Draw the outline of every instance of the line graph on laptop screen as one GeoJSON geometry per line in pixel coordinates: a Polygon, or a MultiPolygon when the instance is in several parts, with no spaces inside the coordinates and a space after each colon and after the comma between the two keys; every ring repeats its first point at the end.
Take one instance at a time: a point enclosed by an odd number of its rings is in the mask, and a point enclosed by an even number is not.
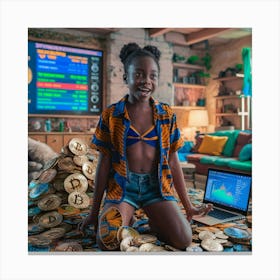
{"type": "Polygon", "coordinates": [[[214,203],[217,203],[240,210],[247,211],[247,205],[250,193],[251,181],[251,177],[246,175],[230,173],[219,171],[209,170],[208,179],[206,188],[205,199],[214,203]]]}

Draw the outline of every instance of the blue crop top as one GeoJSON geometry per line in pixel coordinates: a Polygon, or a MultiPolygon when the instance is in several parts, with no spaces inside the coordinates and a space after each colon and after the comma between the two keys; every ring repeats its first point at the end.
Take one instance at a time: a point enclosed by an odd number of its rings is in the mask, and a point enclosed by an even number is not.
{"type": "Polygon", "coordinates": [[[148,144],[154,147],[156,147],[157,146],[158,138],[155,125],[153,126],[144,133],[142,135],[131,125],[129,128],[126,140],[126,146],[129,146],[139,141],[143,141],[148,144]]]}

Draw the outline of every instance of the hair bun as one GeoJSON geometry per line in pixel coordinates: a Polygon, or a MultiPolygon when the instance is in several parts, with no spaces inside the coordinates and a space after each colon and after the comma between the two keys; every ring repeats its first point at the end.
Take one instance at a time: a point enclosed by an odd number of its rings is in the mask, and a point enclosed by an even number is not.
{"type": "Polygon", "coordinates": [[[154,55],[157,60],[159,60],[161,55],[161,53],[157,47],[150,45],[148,45],[143,48],[143,49],[147,51],[148,51],[154,55]]]}
{"type": "Polygon", "coordinates": [[[125,45],[124,45],[121,50],[119,56],[122,62],[123,63],[124,63],[129,55],[135,51],[141,49],[138,44],[134,43],[129,43],[125,45]]]}

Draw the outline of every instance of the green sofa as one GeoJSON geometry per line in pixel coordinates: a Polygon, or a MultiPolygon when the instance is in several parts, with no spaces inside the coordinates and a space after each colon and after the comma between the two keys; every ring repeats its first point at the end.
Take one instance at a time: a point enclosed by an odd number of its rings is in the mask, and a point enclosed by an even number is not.
{"type": "Polygon", "coordinates": [[[211,168],[226,170],[230,170],[248,174],[251,174],[252,170],[252,132],[248,130],[226,130],[207,134],[206,135],[215,137],[207,137],[220,140],[218,139],[224,138],[225,143],[220,154],[214,154],[210,151],[207,153],[201,152],[201,148],[205,137],[205,135],[199,135],[196,139],[196,143],[192,149],[192,153],[187,155],[187,162],[195,164],[197,174],[207,175],[208,169],[211,168]]]}

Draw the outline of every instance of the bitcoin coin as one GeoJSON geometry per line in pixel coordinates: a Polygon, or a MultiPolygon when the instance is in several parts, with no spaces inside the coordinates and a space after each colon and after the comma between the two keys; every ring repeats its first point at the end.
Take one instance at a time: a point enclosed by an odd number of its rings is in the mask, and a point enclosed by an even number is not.
{"type": "Polygon", "coordinates": [[[93,180],[94,180],[96,170],[96,166],[92,163],[91,162],[87,162],[82,165],[82,171],[83,173],[88,179],[93,180]]]}
{"type": "Polygon", "coordinates": [[[87,156],[85,155],[80,155],[82,156],[75,155],[73,158],[74,163],[79,166],[81,166],[85,163],[89,161],[87,156]]]}
{"type": "Polygon", "coordinates": [[[47,183],[42,183],[44,184],[40,184],[36,185],[31,191],[30,190],[29,197],[35,199],[33,198],[37,198],[43,194],[48,192],[49,190],[49,184],[47,183]]]}
{"type": "Polygon", "coordinates": [[[35,206],[36,207],[32,207],[28,209],[28,217],[32,217],[39,214],[40,212],[41,214],[41,209],[39,207],[35,206]]]}
{"type": "Polygon", "coordinates": [[[58,160],[58,168],[61,170],[63,170],[67,172],[72,172],[76,167],[75,163],[74,163],[72,158],[70,157],[65,157],[58,160]]]}
{"type": "Polygon", "coordinates": [[[201,231],[198,236],[199,236],[200,241],[201,240],[208,239],[215,239],[215,234],[211,233],[213,232],[207,231],[201,231]]]}
{"type": "Polygon", "coordinates": [[[77,173],[75,173],[70,175],[65,179],[64,183],[64,187],[67,192],[70,193],[74,191],[77,191],[82,193],[86,191],[88,187],[88,183],[87,179],[84,175],[77,173]]]}
{"type": "Polygon", "coordinates": [[[71,193],[70,193],[68,197],[68,203],[72,206],[79,209],[87,208],[89,206],[90,200],[90,199],[86,193],[82,193],[75,191],[71,193]]]}
{"type": "Polygon", "coordinates": [[[65,229],[61,227],[56,227],[58,228],[53,228],[44,232],[40,234],[41,236],[50,240],[53,240],[58,239],[64,236],[65,234],[65,229]]]}
{"type": "Polygon", "coordinates": [[[28,237],[28,243],[35,246],[47,246],[51,244],[49,243],[53,242],[49,239],[45,237],[40,234],[36,235],[33,235],[28,237]]]}
{"type": "Polygon", "coordinates": [[[39,199],[38,206],[39,208],[44,211],[48,211],[57,209],[61,203],[61,201],[62,201],[60,197],[54,194],[51,194],[46,196],[40,200],[39,199]]]}
{"type": "Polygon", "coordinates": [[[39,218],[39,225],[45,228],[49,228],[54,227],[58,225],[62,222],[63,218],[63,216],[56,211],[53,211],[46,213],[39,218]]]}
{"type": "Polygon", "coordinates": [[[251,237],[251,235],[245,230],[240,229],[232,227],[231,227],[224,229],[224,233],[228,236],[232,238],[239,239],[247,239],[251,237]]]}
{"type": "Polygon", "coordinates": [[[223,247],[220,243],[215,241],[216,240],[210,239],[203,239],[201,243],[201,247],[206,250],[212,252],[219,252],[223,251],[223,247]]]}
{"type": "Polygon", "coordinates": [[[76,215],[80,213],[80,209],[75,208],[75,207],[68,204],[62,204],[64,205],[60,205],[60,207],[58,209],[58,213],[62,214],[64,216],[72,216],[76,215]]]}
{"type": "Polygon", "coordinates": [[[38,234],[46,230],[46,229],[37,224],[33,223],[29,223],[31,224],[28,224],[28,235],[33,235],[38,234]]]}
{"type": "Polygon", "coordinates": [[[44,171],[43,171],[39,177],[38,180],[41,183],[48,183],[52,181],[56,175],[57,173],[56,169],[48,169],[44,171]]]}
{"type": "Polygon", "coordinates": [[[186,249],[187,252],[201,252],[204,250],[198,245],[200,244],[194,243],[190,243],[192,244],[188,247],[186,249]]]}
{"type": "Polygon", "coordinates": [[[126,237],[130,236],[134,238],[135,237],[139,236],[138,230],[137,232],[134,228],[127,226],[122,226],[118,229],[117,236],[117,240],[120,242],[126,237]]]}
{"type": "Polygon", "coordinates": [[[83,247],[77,242],[65,242],[60,244],[55,247],[55,251],[61,252],[72,251],[70,252],[77,251],[83,251],[83,247]]]}
{"type": "Polygon", "coordinates": [[[153,235],[149,234],[142,234],[133,238],[133,245],[139,246],[145,243],[155,243],[157,241],[157,237],[153,235]]]}
{"type": "Polygon", "coordinates": [[[81,156],[86,154],[88,149],[87,145],[80,139],[78,138],[74,138],[69,142],[69,146],[68,144],[70,150],[73,154],[81,156]]]}

